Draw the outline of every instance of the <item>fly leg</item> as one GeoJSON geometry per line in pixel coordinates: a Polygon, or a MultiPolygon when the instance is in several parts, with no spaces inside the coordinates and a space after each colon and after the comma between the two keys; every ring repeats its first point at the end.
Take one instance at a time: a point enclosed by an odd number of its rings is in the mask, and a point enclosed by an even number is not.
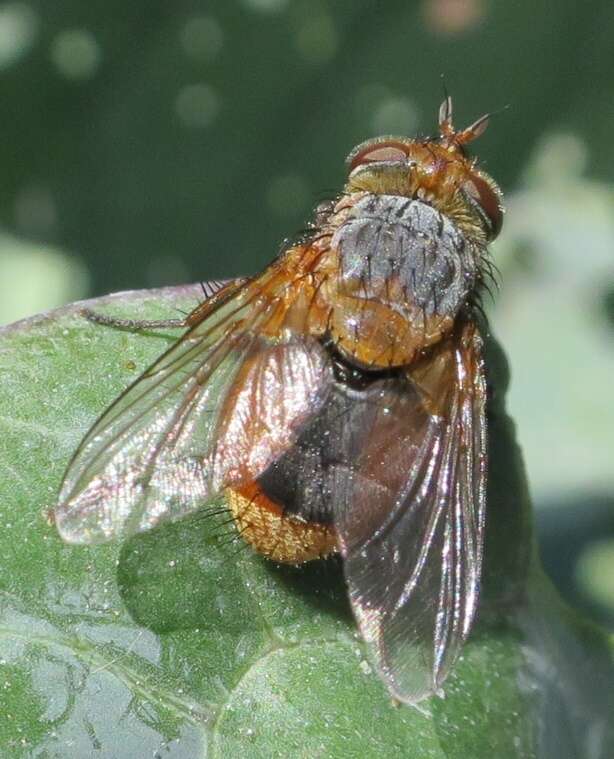
{"type": "Polygon", "coordinates": [[[186,317],[172,319],[158,320],[143,320],[119,318],[99,313],[88,308],[83,308],[79,313],[89,321],[98,324],[119,329],[123,329],[136,332],[140,330],[178,328],[187,328],[188,322],[186,317]]]}
{"type": "Polygon", "coordinates": [[[181,318],[157,320],[141,320],[120,318],[106,315],[84,307],[80,312],[83,317],[94,323],[114,328],[137,332],[144,330],[169,329],[169,328],[186,329],[201,321],[213,310],[223,298],[235,292],[246,282],[248,278],[236,278],[238,279],[221,281],[217,280],[200,283],[204,299],[192,311],[181,318]]]}

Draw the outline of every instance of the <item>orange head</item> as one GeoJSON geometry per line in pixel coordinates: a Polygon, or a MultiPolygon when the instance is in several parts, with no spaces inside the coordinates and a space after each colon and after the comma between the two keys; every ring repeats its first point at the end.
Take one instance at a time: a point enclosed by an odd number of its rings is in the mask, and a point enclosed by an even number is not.
{"type": "Polygon", "coordinates": [[[488,125],[489,115],[485,115],[461,131],[456,131],[452,122],[452,100],[447,96],[439,110],[439,137],[431,139],[414,139],[402,137],[381,137],[361,143],[348,156],[349,175],[345,191],[408,196],[429,203],[458,223],[468,235],[487,242],[495,238],[501,229],[503,218],[502,195],[498,185],[487,173],[477,168],[477,160],[466,156],[463,146],[480,136],[488,125]]]}

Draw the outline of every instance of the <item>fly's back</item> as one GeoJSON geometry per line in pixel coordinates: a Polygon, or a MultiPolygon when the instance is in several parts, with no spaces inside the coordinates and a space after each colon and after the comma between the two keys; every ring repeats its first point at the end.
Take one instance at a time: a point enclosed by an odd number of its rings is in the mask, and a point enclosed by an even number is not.
{"type": "Polygon", "coordinates": [[[490,177],[476,168],[476,162],[466,157],[462,145],[482,132],[486,124],[485,118],[460,133],[453,130],[445,102],[440,115],[441,138],[421,141],[404,138],[382,138],[359,145],[348,157],[349,175],[343,194],[324,219],[319,212],[318,245],[324,250],[317,258],[317,301],[325,309],[327,336],[342,355],[358,366],[371,370],[409,365],[420,354],[451,331],[457,314],[470,301],[480,277],[480,266],[486,254],[486,243],[496,235],[501,225],[502,212],[499,189],[490,177]]]}

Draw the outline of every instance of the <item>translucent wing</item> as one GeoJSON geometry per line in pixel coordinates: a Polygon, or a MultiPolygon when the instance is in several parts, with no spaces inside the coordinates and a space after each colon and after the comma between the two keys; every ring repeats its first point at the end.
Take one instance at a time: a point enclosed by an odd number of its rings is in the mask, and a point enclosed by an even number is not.
{"type": "Polygon", "coordinates": [[[200,306],[195,312],[198,322],[109,407],[84,438],[65,474],[55,521],[63,538],[70,542],[99,542],[150,528],[162,520],[178,518],[199,508],[224,486],[252,479],[294,441],[295,429],[323,402],[332,374],[326,354],[317,341],[290,329],[281,329],[285,313],[301,289],[286,286],[280,298],[264,274],[258,281],[220,291],[214,307],[200,306]]]}
{"type": "Polygon", "coordinates": [[[408,374],[392,373],[365,381],[336,381],[319,413],[308,421],[293,448],[274,461],[259,479],[268,494],[289,512],[310,521],[333,521],[337,532],[351,603],[361,631],[392,694],[410,704],[439,691],[469,631],[478,604],[484,525],[486,461],[485,386],[480,338],[475,327],[465,323],[408,374]]]}
{"type": "Polygon", "coordinates": [[[400,700],[412,704],[438,691],[469,632],[477,605],[481,570],[484,523],[486,465],[485,408],[485,385],[480,338],[474,326],[466,325],[441,346],[436,357],[410,374],[408,386],[390,384],[381,390],[362,423],[366,444],[358,451],[353,467],[337,467],[331,489],[336,507],[336,522],[353,611],[362,633],[391,692],[400,700]]]}

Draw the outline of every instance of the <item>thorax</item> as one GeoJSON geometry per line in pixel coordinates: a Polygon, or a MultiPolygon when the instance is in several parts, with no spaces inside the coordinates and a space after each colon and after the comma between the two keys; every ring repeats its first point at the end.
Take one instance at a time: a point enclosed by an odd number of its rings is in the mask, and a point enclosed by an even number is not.
{"type": "Polygon", "coordinates": [[[356,193],[342,197],[330,219],[330,234],[323,243],[325,249],[317,263],[319,297],[328,306],[327,333],[339,352],[358,365],[368,368],[381,368],[408,365],[421,350],[437,342],[451,330],[457,314],[475,287],[481,249],[466,237],[450,218],[422,200],[398,195],[356,193]]]}

